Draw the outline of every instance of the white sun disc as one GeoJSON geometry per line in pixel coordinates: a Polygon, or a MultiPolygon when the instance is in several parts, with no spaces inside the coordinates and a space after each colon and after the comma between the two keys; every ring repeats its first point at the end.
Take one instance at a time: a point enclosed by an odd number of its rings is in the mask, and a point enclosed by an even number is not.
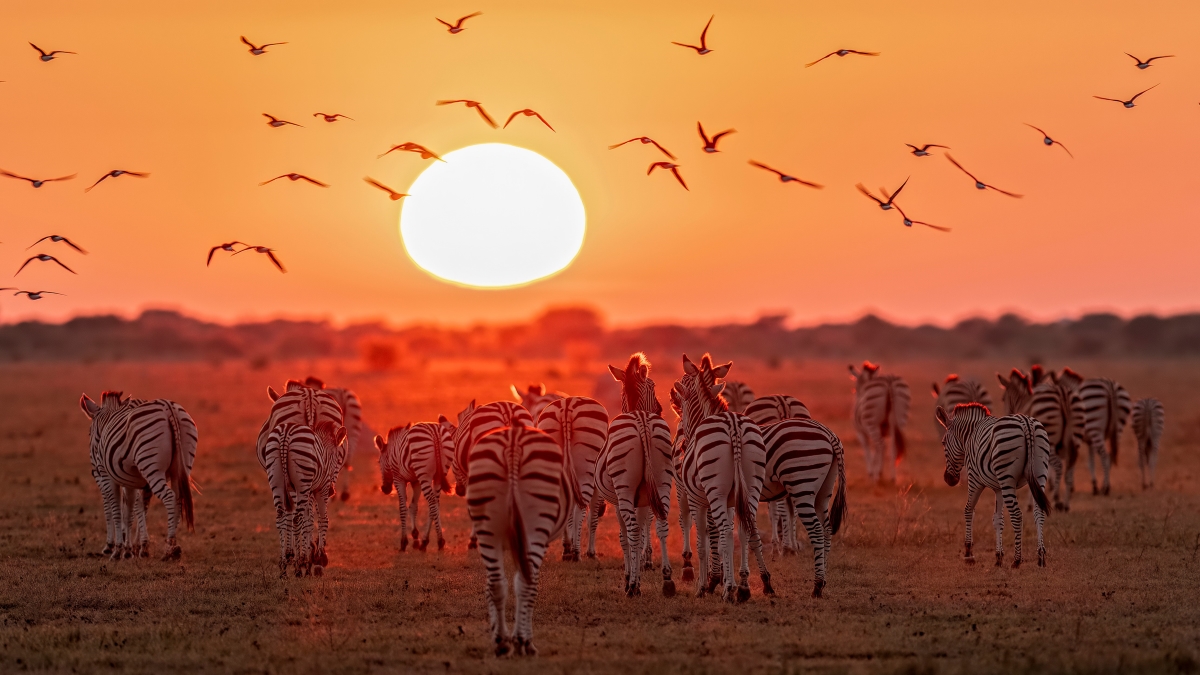
{"type": "Polygon", "coordinates": [[[434,161],[413,181],[401,212],[400,232],[408,254],[420,268],[443,280],[474,287],[496,288],[520,285],[548,277],[568,266],[582,247],[586,218],[583,203],[569,177],[551,161],[531,150],[498,143],[472,145],[443,155],[444,162],[434,161]]]}

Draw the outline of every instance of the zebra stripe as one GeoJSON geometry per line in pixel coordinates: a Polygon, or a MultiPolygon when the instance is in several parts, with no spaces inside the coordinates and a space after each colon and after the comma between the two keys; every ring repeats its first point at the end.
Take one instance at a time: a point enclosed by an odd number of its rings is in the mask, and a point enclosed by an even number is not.
{"type": "Polygon", "coordinates": [[[571,492],[571,481],[565,480],[563,452],[554,439],[543,431],[525,426],[519,418],[514,426],[497,429],[479,439],[469,450],[466,492],[467,507],[479,545],[480,556],[486,569],[489,613],[497,655],[503,655],[514,649],[517,654],[535,655],[537,651],[532,642],[532,609],[537,594],[540,568],[551,541],[561,534],[567,522],[570,502],[576,498],[571,492]],[[506,606],[508,583],[505,567],[505,551],[516,561],[517,571],[512,575],[515,600],[515,615],[511,635],[506,626],[506,606]]]}
{"type": "Polygon", "coordinates": [[[563,560],[580,561],[580,544],[583,521],[595,489],[597,464],[601,452],[606,445],[609,433],[609,419],[607,410],[598,402],[590,398],[572,396],[551,401],[543,406],[537,422],[537,427],[548,433],[564,449],[565,476],[570,480],[579,499],[569,505],[569,522],[563,537],[563,560]]]}
{"type": "Polygon", "coordinates": [[[1110,491],[1110,466],[1117,463],[1120,435],[1131,414],[1132,403],[1129,394],[1121,385],[1110,379],[1100,378],[1084,380],[1074,392],[1071,399],[1072,415],[1078,422],[1074,425],[1075,441],[1079,447],[1088,447],[1088,465],[1092,480],[1093,494],[1109,495],[1110,491]],[[1095,458],[1098,454],[1104,475],[1102,486],[1096,484],[1095,458]]]}
{"type": "Polygon", "coordinates": [[[885,456],[889,461],[891,473],[891,482],[895,484],[897,468],[906,451],[904,431],[907,421],[910,396],[908,385],[898,376],[879,374],[879,366],[865,361],[861,371],[856,371],[853,365],[848,368],[855,383],[854,424],[858,439],[864,450],[869,479],[882,482],[885,456]]]}
{"type": "Polygon", "coordinates": [[[268,467],[263,461],[263,454],[269,434],[275,427],[285,423],[304,425],[314,429],[326,422],[343,426],[343,411],[334,396],[325,390],[309,386],[297,380],[290,380],[286,382],[284,394],[278,394],[272,387],[268,387],[268,395],[273,403],[268,417],[261,428],[256,445],[256,451],[264,470],[268,467]]]}
{"type": "Polygon", "coordinates": [[[1017,369],[1013,369],[1007,382],[997,374],[1004,392],[1002,397],[1008,414],[1021,414],[1030,416],[1041,422],[1046,431],[1051,448],[1049,460],[1054,488],[1054,504],[1057,509],[1069,511],[1071,497],[1074,491],[1074,468],[1078,455],[1071,404],[1071,391],[1066,385],[1045,376],[1035,385],[1033,376],[1027,376],[1017,369]]]}
{"type": "Polygon", "coordinates": [[[721,393],[721,397],[726,401],[730,412],[746,414],[747,408],[755,399],[754,393],[746,384],[739,381],[725,380],[725,387],[721,393]]]}
{"type": "Polygon", "coordinates": [[[510,385],[510,390],[519,404],[529,410],[534,419],[538,419],[545,407],[555,401],[561,400],[567,396],[558,392],[547,392],[544,384],[530,384],[525,392],[518,390],[515,385],[510,385]]]}
{"type": "Polygon", "coordinates": [[[343,424],[347,431],[346,450],[346,458],[344,466],[346,470],[346,476],[341,482],[340,498],[344,501],[350,499],[349,472],[353,470],[353,461],[362,431],[362,409],[360,401],[356,393],[348,388],[326,388],[325,390],[332,396],[343,412],[343,424]]]}
{"type": "Polygon", "coordinates": [[[305,425],[286,422],[272,429],[264,449],[263,459],[267,466],[267,475],[276,512],[276,525],[280,538],[280,577],[285,576],[288,562],[295,561],[295,576],[321,575],[326,564],[325,540],[328,523],[327,506],[344,454],[345,429],[336,423],[326,422],[314,429],[305,425]],[[315,510],[317,521],[315,544],[313,516],[315,510]]]}
{"type": "MultiPolygon", "coordinates": [[[[746,407],[745,414],[761,427],[786,419],[811,419],[810,412],[805,404],[790,395],[771,395],[755,399],[746,407]]],[[[795,535],[795,517],[790,500],[782,499],[768,502],[768,517],[771,524],[773,550],[776,555],[795,555],[798,545],[795,535]]]]}
{"type": "MultiPolygon", "coordinates": [[[[956,374],[949,374],[941,386],[936,382],[932,383],[932,394],[936,401],[936,406],[951,410],[959,404],[974,402],[980,403],[990,409],[993,405],[992,399],[989,393],[982,383],[975,379],[969,377],[963,378],[956,374]]],[[[940,435],[942,428],[935,418],[935,431],[940,435]]]]}
{"type": "MultiPolygon", "coordinates": [[[[469,483],[469,468],[468,459],[471,449],[478,440],[491,431],[505,427],[513,426],[518,422],[528,427],[534,427],[534,421],[528,410],[518,404],[507,401],[497,401],[477,407],[473,399],[465,409],[458,414],[458,425],[452,431],[452,466],[455,476],[455,493],[459,496],[466,495],[466,488],[469,483]]],[[[468,549],[477,548],[477,539],[473,531],[468,544],[468,549]]]]}
{"type": "Polygon", "coordinates": [[[1049,471],[1050,446],[1044,427],[1034,418],[1024,415],[993,417],[985,406],[977,403],[959,404],[949,413],[943,408],[937,408],[937,419],[945,429],[943,444],[946,460],[945,481],[951,486],[957,485],[965,465],[967,474],[968,494],[965,510],[965,561],[973,564],[973,516],[975,507],[983,488],[991,488],[996,494],[996,506],[993,519],[996,536],[996,566],[1003,564],[1003,516],[1002,505],[1007,507],[1015,538],[1013,569],[1022,563],[1022,513],[1015,492],[1027,483],[1033,496],[1038,545],[1038,566],[1045,567],[1046,561],[1043,531],[1048,505],[1045,489],[1049,471]]]}
{"type": "Polygon", "coordinates": [[[381,472],[381,491],[390,495],[394,486],[399,498],[399,507],[401,540],[400,551],[406,551],[408,543],[408,516],[412,521],[412,534],[415,550],[425,551],[430,540],[431,529],[436,532],[439,552],[444,549],[445,541],[440,520],[440,492],[451,492],[446,476],[448,467],[452,460],[452,428],[443,416],[438,423],[419,423],[390,429],[386,438],[376,435],[373,441],[379,453],[379,465],[381,472]],[[417,527],[418,494],[423,494],[428,506],[428,520],[423,540],[417,527]],[[408,504],[406,488],[409,484],[413,487],[412,502],[408,504]]]}
{"type": "Polygon", "coordinates": [[[1148,489],[1153,487],[1160,443],[1164,427],[1165,417],[1164,407],[1161,402],[1153,398],[1143,398],[1134,405],[1132,416],[1132,427],[1138,442],[1139,468],[1141,472],[1143,489],[1148,489]]]}

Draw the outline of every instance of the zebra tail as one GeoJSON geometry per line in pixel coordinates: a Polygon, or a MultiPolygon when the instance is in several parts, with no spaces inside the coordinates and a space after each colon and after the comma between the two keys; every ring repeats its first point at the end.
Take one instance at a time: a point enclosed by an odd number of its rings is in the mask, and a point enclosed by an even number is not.
{"type": "Polygon", "coordinates": [[[279,444],[279,449],[275,459],[276,466],[276,470],[281,478],[281,483],[283,487],[285,512],[292,513],[295,509],[295,504],[293,500],[291,490],[288,489],[290,481],[289,474],[289,460],[288,455],[290,447],[290,437],[284,436],[279,444]]]}
{"type": "Polygon", "coordinates": [[[1110,435],[1111,449],[1111,465],[1116,467],[1118,455],[1120,434],[1118,433],[1117,416],[1118,412],[1117,403],[1117,388],[1110,385],[1108,394],[1108,424],[1111,431],[1110,435]]]}
{"type": "Polygon", "coordinates": [[[844,450],[839,438],[831,432],[834,453],[837,464],[838,478],[838,486],[834,498],[830,515],[831,530],[832,534],[837,534],[848,513],[846,477],[844,457],[844,450]]]}
{"type": "MultiPolygon", "coordinates": [[[[513,556],[517,563],[521,574],[524,580],[531,581],[534,573],[532,561],[529,555],[527,535],[522,517],[522,512],[519,501],[519,467],[508,467],[508,510],[512,520],[511,527],[511,543],[513,556]]],[[[509,428],[506,432],[508,442],[519,447],[521,440],[519,430],[509,428]]],[[[520,463],[522,452],[513,453],[505,449],[504,455],[520,463]]]]}
{"type": "Polygon", "coordinates": [[[653,437],[649,425],[643,420],[639,420],[639,432],[643,457],[643,484],[650,484],[649,496],[650,506],[655,517],[665,521],[668,515],[666,507],[659,498],[657,484],[650,481],[656,480],[650,453],[654,452],[653,437]]]}
{"type": "Polygon", "coordinates": [[[180,500],[180,506],[188,532],[194,532],[194,510],[191,480],[183,454],[182,433],[174,404],[167,404],[169,413],[168,417],[171,432],[172,452],[169,474],[173,489],[180,500]]]}
{"type": "Polygon", "coordinates": [[[736,419],[732,419],[730,436],[734,467],[734,482],[733,487],[736,511],[738,516],[750,531],[754,531],[756,527],[756,520],[752,514],[749,502],[749,492],[742,463],[743,443],[741,428],[736,419]]]}
{"type": "Polygon", "coordinates": [[[435,458],[434,463],[437,480],[437,484],[444,493],[448,494],[452,491],[447,478],[447,471],[444,466],[442,457],[443,429],[439,423],[436,428],[434,447],[435,458]]]}
{"type": "Polygon", "coordinates": [[[895,461],[898,464],[906,456],[906,439],[902,428],[899,422],[896,418],[896,408],[894,400],[895,393],[889,387],[888,400],[888,416],[890,425],[894,435],[895,461]]]}
{"type": "Polygon", "coordinates": [[[1037,443],[1037,436],[1031,423],[1027,420],[1023,426],[1027,449],[1026,466],[1027,482],[1034,500],[1043,513],[1048,516],[1051,511],[1048,499],[1043,487],[1038,481],[1034,469],[1039,451],[1049,453],[1049,447],[1039,447],[1037,443]]]}
{"type": "Polygon", "coordinates": [[[567,407],[567,399],[558,402],[556,413],[563,438],[562,450],[564,454],[564,480],[571,482],[574,493],[574,500],[578,506],[586,512],[588,505],[584,502],[582,493],[574,467],[571,451],[573,441],[571,437],[573,426],[570,422],[570,416],[567,407]]]}

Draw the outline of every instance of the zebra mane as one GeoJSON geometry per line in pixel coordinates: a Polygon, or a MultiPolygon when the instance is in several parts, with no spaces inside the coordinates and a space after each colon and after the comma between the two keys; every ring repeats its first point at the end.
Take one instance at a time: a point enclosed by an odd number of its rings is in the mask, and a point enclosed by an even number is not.
{"type": "Polygon", "coordinates": [[[880,366],[868,360],[864,360],[862,367],[863,372],[876,373],[880,368],[880,366]]]}
{"type": "Polygon", "coordinates": [[[959,413],[975,409],[982,410],[985,416],[990,416],[991,412],[984,404],[977,402],[970,402],[966,403],[961,403],[956,405],[953,410],[953,416],[957,417],[959,413]]]}
{"type": "Polygon", "coordinates": [[[303,381],[304,386],[317,389],[325,389],[325,385],[324,381],[320,379],[313,376],[309,376],[303,381]]]}
{"type": "Polygon", "coordinates": [[[1014,367],[1010,372],[1010,381],[1019,381],[1024,384],[1027,391],[1031,393],[1033,384],[1031,377],[1014,367]]]}
{"type": "Polygon", "coordinates": [[[645,367],[648,375],[651,367],[650,362],[644,353],[640,351],[632,354],[625,369],[626,375],[628,377],[638,372],[641,367],[645,367]]]}
{"type": "Polygon", "coordinates": [[[390,429],[387,433],[387,440],[391,440],[393,434],[402,431],[406,431],[412,427],[412,423],[410,422],[403,426],[395,426],[390,429]]]}
{"type": "Polygon", "coordinates": [[[958,374],[953,373],[948,375],[945,379],[945,383],[957,382],[960,378],[958,374]]]}
{"type": "Polygon", "coordinates": [[[110,401],[116,404],[120,404],[123,393],[122,391],[106,390],[101,393],[101,405],[104,406],[110,401]]]}

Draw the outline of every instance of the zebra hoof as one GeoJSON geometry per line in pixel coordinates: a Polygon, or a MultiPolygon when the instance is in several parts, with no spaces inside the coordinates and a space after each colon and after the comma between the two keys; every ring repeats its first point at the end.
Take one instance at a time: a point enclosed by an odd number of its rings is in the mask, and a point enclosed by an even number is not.
{"type": "Polygon", "coordinates": [[[663,580],[662,592],[664,597],[674,597],[676,593],[676,589],[675,584],[672,579],[668,578],[663,580]]]}
{"type": "Polygon", "coordinates": [[[1038,567],[1046,567],[1046,551],[1042,550],[1038,552],[1038,567]]]}
{"type": "Polygon", "coordinates": [[[139,557],[146,558],[150,557],[149,545],[145,543],[140,550],[139,557]]]}
{"type": "Polygon", "coordinates": [[[771,583],[771,578],[769,573],[765,573],[761,575],[761,577],[763,584],[763,591],[764,595],[769,596],[774,596],[775,592],[771,583]]]}
{"type": "Polygon", "coordinates": [[[102,555],[106,555],[107,556],[112,554],[114,546],[109,542],[102,551],[102,555]]]}
{"type": "Polygon", "coordinates": [[[125,547],[123,554],[123,558],[128,559],[133,557],[133,554],[132,549],[127,547],[126,549],[125,547]]]}
{"type": "Polygon", "coordinates": [[[1021,560],[1020,558],[1016,558],[1013,562],[1011,567],[1013,568],[1011,569],[1017,569],[1019,568],[1021,564],[1021,560]]]}
{"type": "Polygon", "coordinates": [[[996,559],[995,566],[1000,568],[1003,564],[1003,554],[1001,553],[997,553],[996,555],[996,559]]]}
{"type": "Polygon", "coordinates": [[[572,555],[569,550],[564,550],[562,554],[562,561],[567,562],[571,561],[572,555]]]}
{"type": "Polygon", "coordinates": [[[437,549],[439,552],[443,551],[443,550],[445,546],[445,539],[443,538],[439,538],[438,541],[437,549]]]}
{"type": "Polygon", "coordinates": [[[637,597],[641,595],[640,588],[640,584],[632,584],[627,587],[626,594],[628,598],[632,598],[637,597]]]}
{"type": "Polygon", "coordinates": [[[521,653],[526,656],[529,656],[533,657],[538,655],[538,649],[534,646],[530,640],[524,640],[521,653]]]}
{"type": "Polygon", "coordinates": [[[1093,480],[1092,487],[1092,493],[1094,496],[1099,495],[1099,490],[1097,485],[1093,480]]]}
{"type": "Polygon", "coordinates": [[[817,579],[814,583],[814,588],[812,594],[812,598],[819,598],[823,597],[823,588],[825,587],[826,583],[824,579],[817,579]]]}
{"type": "Polygon", "coordinates": [[[653,562],[648,560],[647,562],[642,565],[642,569],[646,571],[650,571],[654,569],[654,565],[653,562]]]}
{"type": "Polygon", "coordinates": [[[408,546],[408,542],[407,538],[402,538],[400,546],[400,550],[401,552],[405,552],[406,551],[408,546]]]}
{"type": "Polygon", "coordinates": [[[496,647],[495,652],[497,657],[504,657],[509,655],[512,650],[512,646],[510,642],[507,638],[499,637],[496,640],[496,647]]]}
{"type": "Polygon", "coordinates": [[[968,565],[974,565],[976,561],[973,555],[968,555],[964,557],[964,562],[968,565]]]}
{"type": "Polygon", "coordinates": [[[477,539],[473,538],[469,541],[468,546],[468,550],[475,549],[479,548],[478,547],[477,539]]]}
{"type": "Polygon", "coordinates": [[[323,576],[323,572],[324,568],[322,565],[318,564],[313,567],[312,574],[315,577],[319,577],[323,576]]]}
{"type": "Polygon", "coordinates": [[[682,570],[681,575],[681,581],[686,582],[691,582],[695,580],[694,570],[686,560],[685,565],[682,570]]]}
{"type": "Polygon", "coordinates": [[[590,560],[594,560],[598,557],[595,551],[590,551],[586,553],[586,557],[590,560]]]}
{"type": "Polygon", "coordinates": [[[296,578],[302,578],[304,575],[304,571],[301,565],[296,565],[294,574],[296,578]]]}
{"type": "Polygon", "coordinates": [[[1102,495],[1107,497],[1110,493],[1110,486],[1106,485],[1102,490],[1102,495]]]}
{"type": "Polygon", "coordinates": [[[345,502],[350,499],[350,493],[348,489],[344,489],[340,495],[340,501],[345,502]]]}
{"type": "Polygon", "coordinates": [[[751,593],[748,585],[740,585],[736,591],[736,602],[740,604],[749,600],[751,596],[751,593]]]}

